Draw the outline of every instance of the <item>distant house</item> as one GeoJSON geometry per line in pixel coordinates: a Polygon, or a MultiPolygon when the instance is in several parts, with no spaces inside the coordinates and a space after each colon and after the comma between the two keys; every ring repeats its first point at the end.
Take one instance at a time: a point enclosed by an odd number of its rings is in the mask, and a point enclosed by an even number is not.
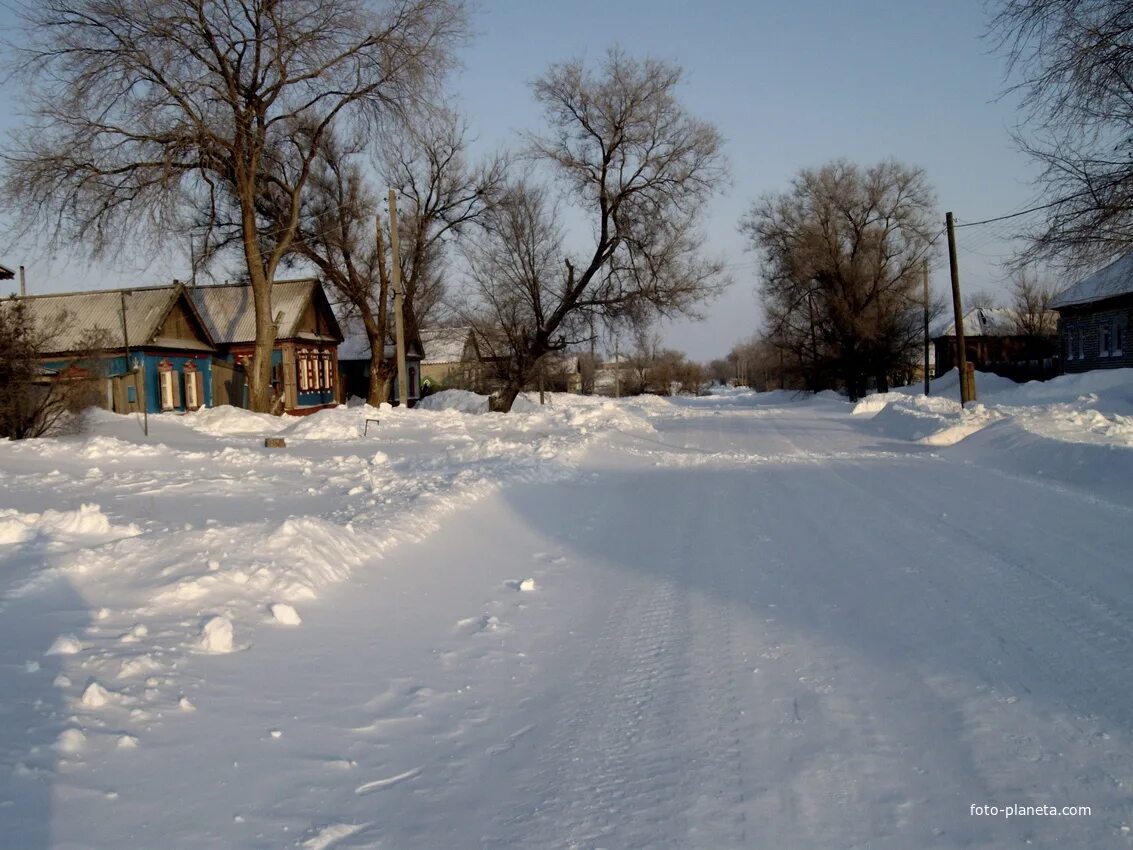
{"type": "Polygon", "coordinates": [[[420,329],[420,339],[423,352],[421,367],[421,380],[447,387],[473,388],[481,382],[481,356],[472,327],[431,327],[420,329]]]}
{"type": "Polygon", "coordinates": [[[210,333],[183,285],[30,296],[10,299],[5,304],[24,303],[35,326],[47,336],[42,362],[45,379],[86,379],[105,382],[104,406],[119,413],[193,410],[212,403],[212,360],[216,347],[210,333]]]}
{"type": "MultiPolygon", "coordinates": [[[[968,310],[963,317],[966,359],[979,371],[990,372],[1016,381],[1041,380],[1052,377],[1058,373],[1058,350],[1056,334],[1027,335],[1019,332],[1019,314],[1011,308],[988,308],[976,307],[968,310]]],[[[957,367],[958,351],[954,319],[941,319],[930,331],[934,357],[934,376],[939,377],[957,367]]]]}
{"type": "MultiPolygon", "coordinates": [[[[314,279],[275,281],[272,292],[272,306],[277,326],[277,337],[272,359],[272,394],[277,406],[289,414],[304,414],[337,404],[339,399],[337,350],[344,337],[320,282],[314,279]]],[[[246,406],[242,370],[254,354],[256,325],[252,291],[249,283],[194,287],[187,290],[216,345],[218,362],[215,366],[218,375],[216,403],[246,406]]]]}
{"type": "Polygon", "coordinates": [[[1133,347],[1127,339],[1133,316],[1133,251],[1100,270],[1071,286],[1054,299],[1052,306],[1059,314],[1059,343],[1065,372],[1072,373],[1111,368],[1133,367],[1133,347]]]}
{"type": "MultiPolygon", "coordinates": [[[[341,321],[345,338],[338,350],[339,365],[342,377],[343,399],[354,397],[367,399],[371,374],[371,345],[360,320],[352,318],[341,321]]],[[[413,407],[420,397],[423,350],[419,340],[411,338],[406,340],[406,362],[408,398],[409,406],[413,407]]],[[[400,392],[396,375],[390,383],[390,393],[386,401],[399,404],[400,392]]],[[[391,339],[384,345],[383,358],[392,363],[396,360],[395,342],[391,339]]]]}

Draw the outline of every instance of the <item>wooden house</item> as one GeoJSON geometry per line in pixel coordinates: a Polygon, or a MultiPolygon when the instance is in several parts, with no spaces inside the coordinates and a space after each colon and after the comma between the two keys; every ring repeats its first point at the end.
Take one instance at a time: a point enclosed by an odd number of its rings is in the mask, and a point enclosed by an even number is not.
{"type": "MultiPolygon", "coordinates": [[[[1054,316],[1050,317],[1051,334],[1027,335],[1019,332],[1019,317],[1013,309],[976,307],[968,310],[963,319],[966,358],[978,371],[989,372],[1017,381],[1044,380],[1058,374],[1057,339],[1053,332],[1054,316]]],[[[944,318],[929,332],[933,343],[934,376],[939,377],[957,367],[958,351],[954,319],[944,318]]]]}
{"type": "Polygon", "coordinates": [[[98,394],[105,407],[119,413],[146,411],[155,413],[193,410],[212,403],[211,363],[216,348],[209,331],[183,285],[41,295],[8,299],[7,304],[23,303],[33,324],[46,340],[41,351],[44,380],[83,379],[105,383],[105,394],[98,394]]]}
{"type": "Polygon", "coordinates": [[[471,327],[431,327],[420,329],[420,339],[424,354],[421,367],[422,380],[441,387],[471,388],[479,384],[481,359],[475,336],[471,327]]]}
{"type": "Polygon", "coordinates": [[[1066,289],[1053,300],[1052,306],[1059,314],[1059,343],[1065,373],[1076,373],[1099,369],[1133,367],[1133,348],[1128,339],[1129,328],[1133,322],[1133,251],[1066,289]]]}
{"type": "MultiPolygon", "coordinates": [[[[352,318],[340,320],[345,338],[338,351],[344,399],[355,397],[364,399],[368,397],[371,372],[371,346],[360,319],[352,318]]],[[[410,407],[414,406],[420,397],[422,373],[423,348],[419,338],[408,337],[406,341],[406,362],[408,401],[410,407]]],[[[383,358],[392,365],[396,359],[396,348],[393,339],[388,339],[384,347],[383,358]]],[[[399,404],[400,392],[395,372],[394,380],[390,382],[390,394],[386,401],[392,404],[399,404]]]]}
{"type": "MultiPolygon", "coordinates": [[[[277,337],[273,355],[273,396],[283,412],[304,415],[340,402],[338,347],[344,337],[320,282],[314,278],[274,282],[272,294],[272,310],[276,317],[277,337]]],[[[217,404],[246,405],[244,384],[239,373],[254,354],[256,325],[252,291],[249,283],[193,287],[188,291],[216,345],[218,363],[213,364],[218,373],[229,376],[221,392],[218,382],[217,404]]]]}

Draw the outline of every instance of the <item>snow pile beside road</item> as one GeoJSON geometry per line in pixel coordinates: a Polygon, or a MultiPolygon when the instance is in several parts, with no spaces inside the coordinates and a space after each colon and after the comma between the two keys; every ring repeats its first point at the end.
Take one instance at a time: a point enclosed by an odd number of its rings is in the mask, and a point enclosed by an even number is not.
{"type": "Polygon", "coordinates": [[[182,415],[164,414],[164,418],[172,418],[190,428],[211,436],[273,435],[284,429],[293,421],[295,417],[285,416],[278,417],[263,413],[258,413],[226,405],[212,408],[205,408],[182,415]]]}
{"type": "Polygon", "coordinates": [[[10,509],[0,509],[0,545],[22,544],[35,540],[48,543],[83,542],[87,543],[102,542],[142,534],[141,530],[134,524],[114,525],[97,504],[82,504],[78,510],[70,511],[47,510],[42,513],[24,513],[10,509]]]}
{"type": "Polygon", "coordinates": [[[932,383],[933,396],[922,396],[912,387],[865,398],[852,410],[875,433],[884,437],[942,447],[956,447],[956,453],[970,461],[1013,474],[1032,476],[1118,495],[1128,492],[1128,481],[1133,479],[1133,370],[1126,369],[1061,376],[1050,381],[1016,384],[993,375],[978,373],[978,402],[963,410],[955,398],[956,375],[955,371],[932,383]]]}

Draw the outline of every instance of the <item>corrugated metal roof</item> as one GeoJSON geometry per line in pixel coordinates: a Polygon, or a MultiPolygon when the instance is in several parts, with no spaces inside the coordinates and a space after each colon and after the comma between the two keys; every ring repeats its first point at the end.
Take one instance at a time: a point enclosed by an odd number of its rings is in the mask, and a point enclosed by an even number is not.
{"type": "MultiPolygon", "coordinates": [[[[216,344],[250,343],[255,340],[256,321],[251,284],[226,284],[224,285],[195,287],[187,290],[216,344]]],[[[277,336],[284,339],[295,337],[298,324],[318,282],[312,278],[287,281],[275,281],[272,292],[272,317],[283,313],[277,336]]]]}
{"type": "MultiPolygon", "coordinates": [[[[362,320],[356,315],[337,318],[345,338],[338,348],[338,357],[339,361],[369,360],[371,351],[369,341],[362,320]]],[[[384,348],[383,356],[387,359],[395,357],[396,350],[392,328],[384,348]]],[[[408,357],[415,358],[419,356],[419,346],[414,344],[413,340],[408,339],[406,345],[408,357]]],[[[392,325],[392,316],[390,321],[392,325]]]]}
{"type": "Polygon", "coordinates": [[[1083,304],[1123,295],[1133,294],[1133,252],[1130,252],[1104,268],[1064,290],[1052,301],[1051,306],[1056,309],[1083,304]]]}
{"type": "Polygon", "coordinates": [[[461,327],[453,328],[435,327],[421,329],[419,333],[424,352],[424,357],[422,361],[423,365],[461,362],[464,357],[464,353],[471,331],[471,327],[461,327]]]}
{"type": "Polygon", "coordinates": [[[153,341],[161,323],[176,298],[178,287],[162,287],[32,296],[3,302],[7,304],[25,303],[32,319],[40,329],[50,335],[49,350],[45,354],[68,353],[84,349],[97,337],[102,348],[120,348],[124,347],[122,314],[125,302],[126,329],[131,347],[149,344],[153,341]]]}

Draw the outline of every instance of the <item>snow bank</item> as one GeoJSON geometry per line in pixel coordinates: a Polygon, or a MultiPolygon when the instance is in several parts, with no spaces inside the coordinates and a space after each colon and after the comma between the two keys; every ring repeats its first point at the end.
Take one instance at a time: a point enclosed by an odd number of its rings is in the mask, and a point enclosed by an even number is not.
{"type": "Polygon", "coordinates": [[[296,418],[288,416],[279,417],[250,411],[226,405],[216,407],[206,408],[175,417],[181,424],[200,432],[214,436],[274,435],[288,426],[296,418]]]}
{"type": "Polygon", "coordinates": [[[352,407],[342,406],[328,408],[300,418],[277,432],[281,436],[300,439],[334,441],[359,439],[366,431],[366,419],[380,419],[393,409],[388,405],[383,405],[384,410],[365,404],[352,407]]]}
{"type": "Polygon", "coordinates": [[[962,410],[958,401],[956,370],[931,384],[933,395],[927,397],[911,387],[865,398],[852,411],[874,433],[888,438],[942,447],[956,447],[957,456],[1007,473],[1042,477],[1048,480],[1116,494],[1128,493],[1128,482],[1133,479],[1133,369],[1060,376],[1049,381],[1018,384],[993,375],[977,373],[977,402],[962,410]]]}
{"type": "Polygon", "coordinates": [[[141,530],[134,524],[114,525],[97,504],[83,504],[78,510],[70,511],[47,510],[42,513],[24,513],[11,509],[0,509],[0,545],[22,543],[38,539],[45,542],[62,541],[82,541],[87,543],[117,539],[142,534],[141,530]]]}
{"type": "Polygon", "coordinates": [[[421,399],[416,405],[415,410],[440,411],[453,410],[465,413],[488,413],[488,397],[464,390],[456,389],[447,389],[421,399]]]}

